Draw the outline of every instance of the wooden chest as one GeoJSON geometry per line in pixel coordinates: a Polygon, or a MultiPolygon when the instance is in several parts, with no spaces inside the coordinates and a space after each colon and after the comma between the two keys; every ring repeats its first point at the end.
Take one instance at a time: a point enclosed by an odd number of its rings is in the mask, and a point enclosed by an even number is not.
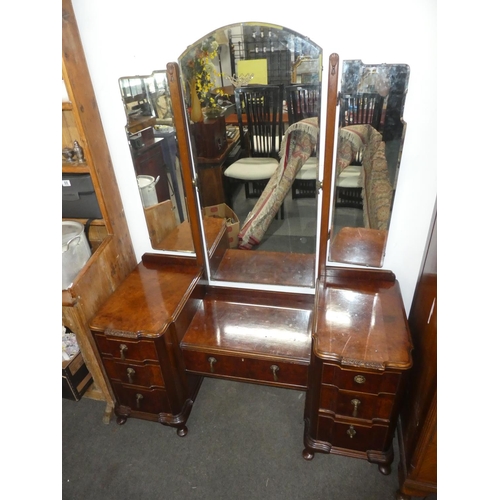
{"type": "Polygon", "coordinates": [[[184,436],[187,432],[186,422],[201,382],[201,377],[185,374],[179,342],[196,306],[196,300],[193,295],[200,276],[200,270],[194,266],[190,271],[180,271],[177,266],[149,266],[143,262],[134,270],[104,305],[91,323],[91,328],[101,359],[117,400],[115,411],[119,425],[125,423],[129,417],[151,420],[177,428],[178,436],[184,436]]]}
{"type": "Polygon", "coordinates": [[[312,459],[316,451],[366,459],[379,465],[379,471],[388,475],[394,456],[392,445],[406,373],[412,364],[411,355],[412,343],[397,282],[393,280],[357,282],[356,288],[326,280],[318,285],[318,298],[314,312],[316,328],[314,332],[309,377],[309,390],[307,396],[304,458],[312,459]]]}

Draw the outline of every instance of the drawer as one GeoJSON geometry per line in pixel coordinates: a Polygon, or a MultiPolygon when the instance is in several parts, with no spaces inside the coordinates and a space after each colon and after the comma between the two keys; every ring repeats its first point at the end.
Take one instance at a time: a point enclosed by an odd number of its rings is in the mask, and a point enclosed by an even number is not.
{"type": "Polygon", "coordinates": [[[120,405],[128,407],[133,411],[145,412],[154,414],[165,413],[171,413],[171,406],[170,406],[166,391],[163,389],[155,389],[139,387],[126,386],[116,382],[112,382],[113,389],[120,405]]]}
{"type": "Polygon", "coordinates": [[[113,380],[119,381],[124,383],[147,387],[156,386],[161,387],[165,386],[160,366],[158,365],[130,363],[119,362],[108,358],[103,358],[103,363],[105,367],[108,377],[113,380]]]}
{"type": "Polygon", "coordinates": [[[401,376],[398,372],[381,372],[362,370],[345,369],[340,366],[324,363],[323,367],[322,382],[324,384],[334,385],[341,389],[359,392],[377,394],[382,392],[396,394],[400,382],[401,376]]]}
{"type": "Polygon", "coordinates": [[[371,420],[375,418],[381,419],[390,420],[393,409],[395,399],[394,395],[382,393],[378,395],[366,393],[341,390],[334,386],[321,385],[320,394],[320,408],[326,410],[333,412],[337,415],[371,420]]]}
{"type": "Polygon", "coordinates": [[[148,340],[140,340],[116,338],[109,337],[101,334],[96,334],[95,339],[102,356],[111,356],[116,359],[126,360],[145,361],[149,360],[156,361],[158,360],[158,356],[154,341],[148,340]]]}
{"type": "Polygon", "coordinates": [[[332,417],[324,415],[319,415],[318,422],[318,440],[327,442],[334,447],[364,452],[369,450],[378,451],[385,451],[390,443],[389,427],[385,425],[379,424],[366,425],[353,420],[352,423],[341,422],[337,421],[332,417]]]}
{"type": "Polygon", "coordinates": [[[218,354],[216,355],[193,351],[184,350],[183,353],[186,369],[190,371],[207,375],[241,379],[269,384],[307,389],[308,366],[287,362],[249,358],[237,356],[222,355],[218,354]]]}

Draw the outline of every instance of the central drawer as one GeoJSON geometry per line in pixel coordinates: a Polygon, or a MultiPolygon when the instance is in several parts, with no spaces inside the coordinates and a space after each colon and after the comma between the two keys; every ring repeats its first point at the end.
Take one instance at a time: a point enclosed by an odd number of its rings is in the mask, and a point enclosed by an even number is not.
{"type": "Polygon", "coordinates": [[[222,354],[212,354],[187,350],[183,350],[183,353],[186,369],[191,372],[216,377],[220,377],[300,389],[307,389],[308,365],[270,359],[262,359],[222,354]]]}

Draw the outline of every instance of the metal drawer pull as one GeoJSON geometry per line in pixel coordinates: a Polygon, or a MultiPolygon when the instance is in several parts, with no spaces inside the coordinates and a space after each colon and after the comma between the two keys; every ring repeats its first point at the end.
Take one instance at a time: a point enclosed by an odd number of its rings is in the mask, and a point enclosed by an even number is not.
{"type": "Polygon", "coordinates": [[[131,384],[133,383],[133,379],[135,374],[135,370],[134,369],[129,367],[126,371],[129,383],[131,384]]]}
{"type": "Polygon", "coordinates": [[[120,344],[120,356],[122,360],[124,360],[126,356],[126,353],[128,349],[127,345],[123,344],[120,344]]]}
{"type": "Polygon", "coordinates": [[[349,428],[347,431],[348,436],[352,439],[356,433],[356,432],[353,426],[351,424],[349,428]]]}
{"type": "Polygon", "coordinates": [[[211,373],[214,373],[214,366],[213,366],[217,361],[214,357],[210,357],[209,356],[208,361],[210,365],[210,369],[211,373]]]}
{"type": "Polygon", "coordinates": [[[277,372],[279,371],[279,367],[276,365],[271,365],[271,367],[270,368],[273,373],[273,375],[274,381],[278,381],[278,379],[277,372]]]}
{"type": "Polygon", "coordinates": [[[354,407],[352,415],[354,417],[356,417],[358,413],[358,408],[361,403],[361,401],[357,399],[353,399],[352,401],[351,399],[351,403],[354,407]]]}
{"type": "Polygon", "coordinates": [[[354,381],[359,384],[361,384],[365,383],[366,379],[364,376],[360,375],[356,375],[354,378],[354,381]]]}
{"type": "Polygon", "coordinates": [[[136,396],[136,405],[137,409],[140,409],[140,402],[143,398],[143,395],[139,393],[137,393],[136,396]]]}

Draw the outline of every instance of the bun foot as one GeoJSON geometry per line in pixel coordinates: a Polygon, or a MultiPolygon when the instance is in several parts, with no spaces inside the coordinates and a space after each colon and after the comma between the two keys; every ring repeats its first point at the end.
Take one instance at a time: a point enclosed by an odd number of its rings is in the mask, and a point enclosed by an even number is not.
{"type": "Polygon", "coordinates": [[[304,449],[302,453],[302,455],[304,459],[309,461],[313,459],[315,454],[306,449],[304,449]]]}
{"type": "Polygon", "coordinates": [[[188,431],[188,430],[186,426],[184,426],[182,427],[177,429],[177,434],[179,437],[183,437],[187,435],[188,431]]]}
{"type": "Polygon", "coordinates": [[[384,475],[389,475],[391,472],[391,465],[389,464],[379,464],[378,467],[379,471],[384,475]]]}
{"type": "Polygon", "coordinates": [[[126,423],[127,419],[127,417],[125,416],[118,416],[116,419],[116,421],[118,425],[122,425],[126,423]]]}

